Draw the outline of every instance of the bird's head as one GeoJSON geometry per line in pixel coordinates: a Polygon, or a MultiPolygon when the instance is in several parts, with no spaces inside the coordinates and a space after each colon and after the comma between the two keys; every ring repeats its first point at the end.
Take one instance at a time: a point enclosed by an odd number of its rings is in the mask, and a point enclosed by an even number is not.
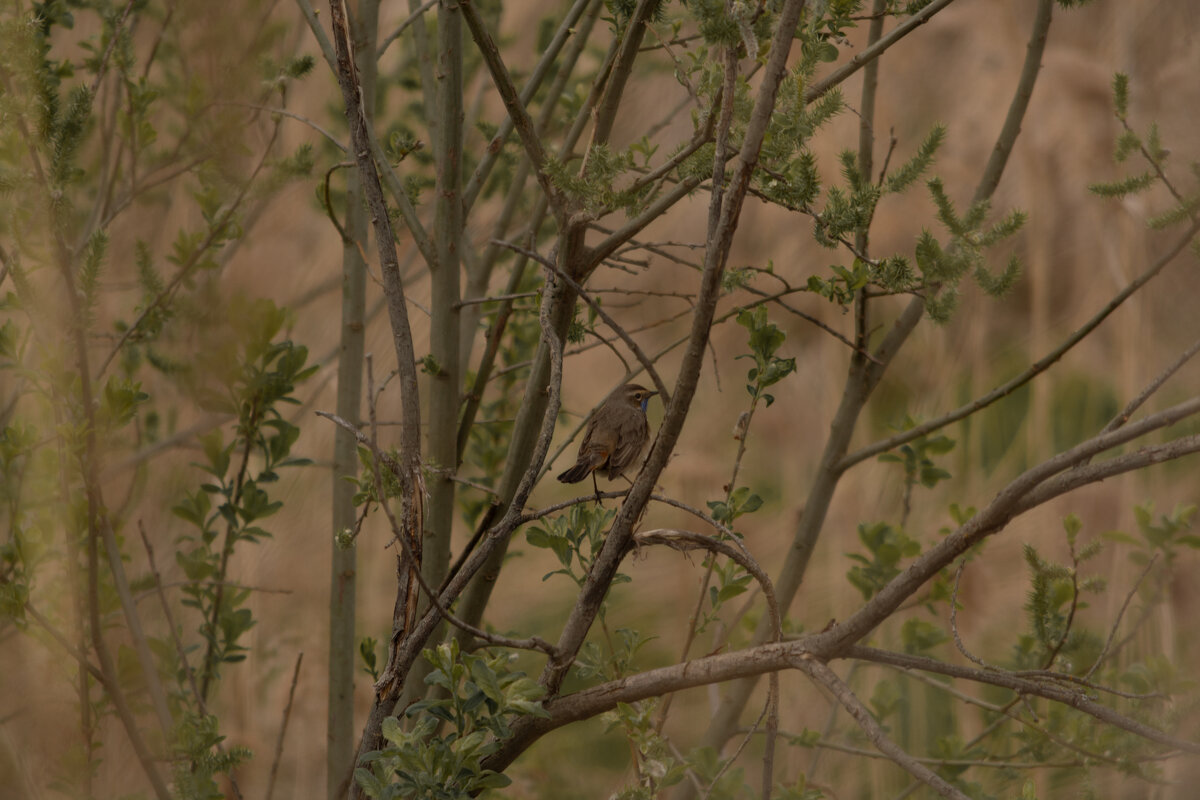
{"type": "Polygon", "coordinates": [[[627,403],[632,406],[638,407],[644,412],[647,410],[649,399],[659,393],[635,384],[626,384],[619,389],[620,393],[627,403]]]}

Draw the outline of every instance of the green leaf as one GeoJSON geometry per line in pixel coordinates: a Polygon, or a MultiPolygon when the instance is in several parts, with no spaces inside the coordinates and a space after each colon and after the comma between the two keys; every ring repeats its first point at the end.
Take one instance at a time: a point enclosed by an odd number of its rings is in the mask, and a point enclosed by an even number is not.
{"type": "Polygon", "coordinates": [[[354,774],[355,780],[363,789],[367,796],[379,800],[383,797],[385,790],[385,785],[367,769],[360,767],[355,769],[354,774]]]}
{"type": "Polygon", "coordinates": [[[1139,193],[1145,190],[1155,183],[1157,176],[1155,172],[1150,169],[1140,174],[1109,182],[1097,182],[1089,185],[1089,191],[1099,196],[1114,199],[1120,199],[1126,196],[1139,193]]]}
{"type": "Polygon", "coordinates": [[[904,622],[901,628],[901,640],[906,653],[915,654],[923,653],[942,643],[949,641],[950,637],[941,627],[927,621],[915,618],[910,618],[904,622]]]}
{"type": "Polygon", "coordinates": [[[1129,78],[1127,74],[1118,72],[1114,74],[1112,84],[1115,113],[1118,119],[1125,119],[1128,113],[1129,87],[1129,78]]]}

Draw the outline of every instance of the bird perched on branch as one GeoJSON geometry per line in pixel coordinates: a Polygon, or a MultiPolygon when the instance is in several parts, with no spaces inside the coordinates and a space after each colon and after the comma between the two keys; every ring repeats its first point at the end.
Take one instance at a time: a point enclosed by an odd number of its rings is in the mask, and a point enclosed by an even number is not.
{"type": "Polygon", "coordinates": [[[649,399],[658,393],[635,384],[625,384],[611,393],[594,412],[586,428],[575,465],[557,476],[557,480],[564,483],[578,483],[591,474],[595,486],[595,473],[599,472],[612,480],[621,476],[627,468],[637,460],[649,439],[649,427],[646,414],[649,399]]]}

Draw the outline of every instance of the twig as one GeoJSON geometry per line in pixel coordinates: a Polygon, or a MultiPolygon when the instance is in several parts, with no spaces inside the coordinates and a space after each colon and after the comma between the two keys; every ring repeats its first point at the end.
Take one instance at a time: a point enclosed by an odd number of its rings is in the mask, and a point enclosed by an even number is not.
{"type": "Polygon", "coordinates": [[[798,657],[793,660],[793,666],[807,674],[814,682],[830,691],[857,722],[864,733],[877,749],[898,765],[945,797],[957,800],[970,800],[964,794],[910,755],[888,738],[879,724],[850,688],[825,664],[810,657],[798,657]]]}
{"type": "Polygon", "coordinates": [[[381,59],[389,46],[394,41],[423,14],[437,4],[438,0],[428,0],[413,12],[388,36],[383,41],[377,48],[375,55],[376,60],[381,59]]]}
{"type": "Polygon", "coordinates": [[[120,37],[120,32],[137,0],[129,0],[118,19],[114,24],[112,34],[102,55],[89,91],[90,98],[94,99],[102,80],[107,73],[107,69],[111,54],[117,41],[120,37]]]}
{"type": "MultiPolygon", "coordinates": [[[[815,745],[813,754],[805,771],[805,775],[810,779],[816,772],[822,752],[822,742],[827,741],[832,734],[841,705],[837,703],[831,703],[828,715],[821,734],[822,740],[815,745]]],[[[862,662],[853,662],[845,679],[846,686],[851,685],[855,676],[862,662]]],[[[876,757],[887,758],[881,754],[874,751],[865,751],[876,757]]]]}
{"type": "Polygon", "coordinates": [[[300,122],[317,132],[330,143],[343,153],[348,153],[348,147],[332,133],[309,118],[281,107],[274,107],[242,102],[229,102],[214,103],[213,105],[219,105],[243,107],[265,112],[274,115],[280,115],[300,122]]]}
{"type": "Polygon", "coordinates": [[[1062,634],[1048,654],[1042,668],[1043,672],[1050,670],[1062,648],[1065,644],[1069,635],[1078,606],[1079,589],[1078,584],[1078,559],[1073,540],[1068,539],[1069,550],[1072,560],[1071,579],[1072,589],[1070,609],[1064,625],[1062,634]]]}
{"type": "Polygon", "coordinates": [[[724,760],[721,766],[712,777],[707,788],[702,796],[702,800],[708,800],[713,790],[717,785],[720,779],[736,761],[757,732],[768,712],[770,697],[765,705],[759,716],[732,754],[724,760]]]}
{"type": "Polygon", "coordinates": [[[1141,584],[1148,575],[1158,559],[1159,553],[1155,552],[1149,560],[1141,573],[1127,594],[1116,617],[1103,647],[1093,664],[1083,676],[1085,680],[1090,678],[1104,661],[1108,654],[1122,619],[1131,601],[1141,584]]]}
{"type": "Polygon", "coordinates": [[[159,599],[167,622],[179,662],[187,679],[198,708],[202,714],[207,714],[207,706],[196,682],[195,673],[190,664],[187,654],[175,623],[171,609],[165,593],[165,587],[155,561],[154,551],[146,532],[142,521],[139,517],[138,528],[147,556],[148,562],[155,585],[155,592],[159,599]]]}
{"type": "Polygon", "coordinates": [[[107,689],[108,683],[104,673],[87,659],[86,653],[72,645],[54,625],[30,603],[26,602],[23,607],[24,611],[28,615],[47,632],[56,643],[75,659],[80,669],[88,673],[107,689]]]}
{"type": "Polygon", "coordinates": [[[509,301],[517,299],[535,298],[539,296],[539,292],[523,292],[519,293],[504,294],[477,298],[469,298],[461,300],[455,303],[455,307],[461,307],[469,305],[509,301]]]}
{"type": "Polygon", "coordinates": [[[1126,300],[1145,285],[1186,249],[1200,231],[1200,222],[1193,224],[1169,250],[1114,297],[1090,319],[1053,350],[1022,373],[983,396],[938,418],[874,443],[847,455],[838,462],[837,469],[843,471],[867,459],[900,446],[966,417],[1008,395],[1047,369],[1087,336],[1126,300]]]}
{"type": "Polygon", "coordinates": [[[654,366],[652,361],[624,328],[618,323],[574,280],[549,260],[532,251],[510,242],[492,240],[493,243],[511,250],[541,263],[559,279],[566,283],[622,340],[630,349],[651,378],[665,405],[670,402],[670,394],[654,366]]]}
{"type": "Polygon", "coordinates": [[[716,538],[685,530],[660,528],[638,534],[633,537],[634,546],[660,544],[684,552],[693,549],[702,549],[725,556],[736,563],[752,575],[759,584],[766,600],[774,634],[774,641],[780,641],[782,637],[781,616],[773,586],[769,577],[746,551],[716,538]]]}
{"type": "Polygon", "coordinates": [[[1183,751],[1200,754],[1200,743],[1181,739],[1126,716],[1093,700],[1082,693],[1022,677],[1000,670],[988,670],[944,663],[927,657],[890,652],[860,645],[852,645],[843,652],[844,657],[858,659],[955,677],[1010,689],[1024,695],[1038,696],[1066,705],[1104,722],[1148,740],[1183,751]]]}
{"type": "Polygon", "coordinates": [[[99,520],[100,532],[107,556],[115,590],[118,596],[132,643],[145,679],[147,692],[163,734],[169,735],[174,726],[161,678],[133,598],[116,535],[106,514],[101,514],[99,520]]]}
{"type": "Polygon", "coordinates": [[[272,800],[278,771],[282,759],[284,739],[290,718],[304,652],[299,652],[296,660],[291,683],[278,736],[276,740],[274,755],[269,774],[268,784],[264,800],[272,800]]]}
{"type": "Polygon", "coordinates": [[[982,667],[989,669],[995,669],[993,667],[968,651],[960,636],[957,625],[956,613],[958,604],[957,600],[961,577],[965,568],[966,558],[960,561],[955,576],[955,581],[950,602],[950,625],[954,641],[958,650],[968,659],[982,667]]]}
{"type": "MultiPolygon", "coordinates": [[[[419,567],[420,561],[386,501],[379,466],[393,460],[385,457],[372,438],[367,438],[375,463],[374,476],[375,490],[379,505],[384,512],[391,526],[394,541],[399,542],[409,562],[414,566],[409,573],[417,582],[441,617],[451,624],[490,644],[517,649],[538,650],[546,653],[552,657],[556,655],[554,647],[536,635],[526,639],[517,639],[496,635],[467,623],[450,612],[436,591],[428,584],[419,567]]],[[[335,421],[335,415],[317,412],[322,416],[335,421]]]]}
{"type": "Polygon", "coordinates": [[[813,84],[805,93],[805,104],[811,103],[845,80],[917,28],[953,2],[955,0],[935,0],[916,14],[906,20],[881,38],[873,45],[865,49],[844,65],[825,78],[813,84]]]}
{"type": "Polygon", "coordinates": [[[1127,404],[1125,408],[1102,429],[1101,433],[1108,433],[1127,423],[1135,411],[1149,399],[1156,391],[1200,350],[1200,339],[1198,339],[1173,362],[1150,382],[1140,393],[1127,404]]]}

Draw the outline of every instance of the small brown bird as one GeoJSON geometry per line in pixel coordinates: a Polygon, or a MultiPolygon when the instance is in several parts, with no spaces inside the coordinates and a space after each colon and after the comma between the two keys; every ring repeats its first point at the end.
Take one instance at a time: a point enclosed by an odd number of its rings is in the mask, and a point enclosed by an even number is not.
{"type": "Polygon", "coordinates": [[[575,465],[557,476],[558,481],[566,483],[578,483],[592,473],[594,483],[596,472],[606,475],[611,481],[619,477],[638,459],[649,438],[649,427],[646,416],[649,399],[658,393],[635,384],[625,384],[611,393],[596,410],[586,428],[575,465]]]}

